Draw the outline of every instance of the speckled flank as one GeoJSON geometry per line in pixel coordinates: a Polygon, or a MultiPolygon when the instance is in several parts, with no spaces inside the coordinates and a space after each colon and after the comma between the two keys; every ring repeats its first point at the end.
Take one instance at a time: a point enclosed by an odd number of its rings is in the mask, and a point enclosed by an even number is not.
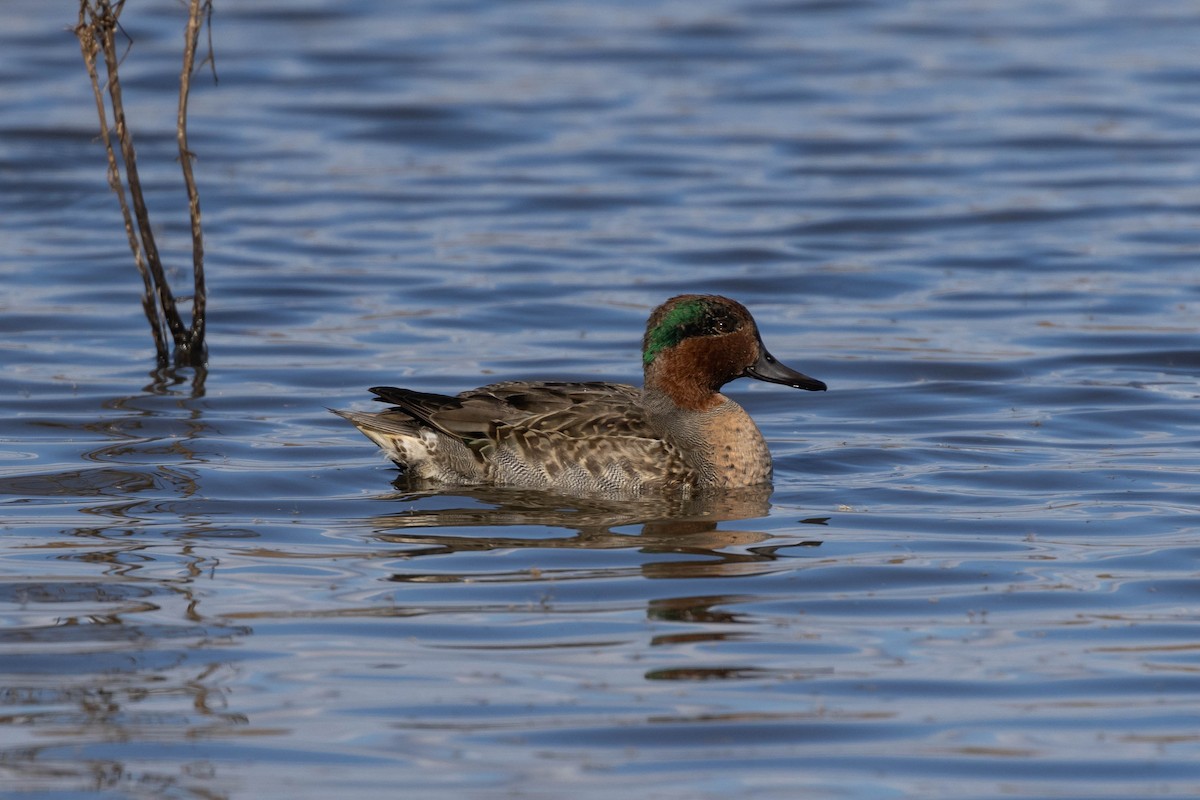
{"type": "Polygon", "coordinates": [[[335,411],[355,425],[393,461],[419,479],[448,484],[489,484],[548,488],[579,494],[622,494],[664,489],[751,486],[771,480],[771,456],[758,427],[739,405],[718,392],[726,382],[745,376],[812,390],[824,390],[824,384],[781,365],[763,348],[754,320],[742,305],[721,296],[685,295],[670,299],[651,314],[643,344],[645,388],[609,383],[509,382],[485,386],[450,397],[391,387],[372,388],[377,399],[393,406],[382,413],[335,411]]]}

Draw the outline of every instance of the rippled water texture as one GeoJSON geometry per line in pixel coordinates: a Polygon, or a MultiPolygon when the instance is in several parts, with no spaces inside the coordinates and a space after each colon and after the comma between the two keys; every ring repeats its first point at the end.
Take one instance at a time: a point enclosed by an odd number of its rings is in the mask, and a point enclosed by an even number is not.
{"type": "MultiPolygon", "coordinates": [[[[207,373],[156,374],[136,276],[105,173],[70,4],[9,0],[0,31],[0,786],[13,797],[286,798],[1146,798],[1200,794],[1200,543],[1197,539],[1200,197],[1200,11],[1181,2],[472,2],[217,2],[212,31],[219,82],[196,80],[191,131],[208,241],[211,361],[207,373]],[[776,490],[677,504],[562,500],[524,491],[413,491],[332,408],[369,408],[366,387],[387,383],[440,393],[518,377],[640,381],[639,338],[649,308],[683,290],[728,293],[753,309],[773,354],[830,385],[826,395],[740,381],[731,391],[757,418],[776,456],[776,490]]],[[[187,279],[189,241],[172,131],[183,12],[173,0],[126,3],[125,89],[155,224],[178,283],[187,279]]]]}

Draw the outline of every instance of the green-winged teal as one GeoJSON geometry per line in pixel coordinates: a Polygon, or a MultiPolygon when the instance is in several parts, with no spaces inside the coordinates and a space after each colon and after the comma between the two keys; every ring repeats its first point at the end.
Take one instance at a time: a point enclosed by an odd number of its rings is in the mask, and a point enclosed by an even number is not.
{"type": "Polygon", "coordinates": [[[418,479],[450,484],[483,484],[548,488],[573,493],[625,493],[668,488],[738,487],[769,483],[772,471],[770,453],[757,426],[741,406],[718,392],[728,382],[743,376],[813,391],[825,391],[826,384],[782,365],[766,350],[751,314],[741,303],[717,295],[682,295],[669,299],[651,313],[643,340],[644,388],[603,382],[504,382],[469,390],[452,397],[390,387],[371,388],[376,399],[394,406],[380,413],[337,411],[379,446],[390,459],[418,479]]]}

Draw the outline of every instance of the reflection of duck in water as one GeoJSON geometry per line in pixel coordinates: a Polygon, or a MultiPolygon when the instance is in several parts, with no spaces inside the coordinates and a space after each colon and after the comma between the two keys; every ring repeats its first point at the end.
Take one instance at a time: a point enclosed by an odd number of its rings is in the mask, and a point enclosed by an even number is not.
{"type": "Polygon", "coordinates": [[[549,488],[572,493],[627,493],[653,489],[755,486],[771,481],[771,457],[759,429],[742,407],[718,391],[728,382],[744,376],[814,391],[826,390],[825,384],[782,365],[766,350],[751,314],[736,301],[715,295],[683,295],[672,298],[651,312],[643,342],[644,388],[608,383],[505,382],[470,390],[453,397],[389,387],[371,388],[377,399],[395,406],[379,413],[339,411],[414,478],[456,485],[484,484],[549,488]]]}
{"type": "MultiPolygon", "coordinates": [[[[612,498],[570,496],[549,491],[507,487],[487,487],[410,491],[404,475],[396,482],[403,510],[369,518],[373,540],[401,546],[413,570],[396,573],[392,579],[400,582],[489,580],[486,574],[439,570],[435,576],[420,570],[420,559],[470,551],[637,550],[643,553],[669,555],[664,559],[652,558],[638,568],[645,577],[701,577],[756,574],[773,570],[777,551],[822,544],[811,537],[828,519],[818,516],[799,520],[799,526],[762,530],[721,527],[721,523],[768,516],[771,487],[766,485],[684,495],[612,498]]],[[[562,561],[550,560],[557,565],[520,577],[528,581],[560,579],[563,574],[562,561]]]]}
{"type": "Polygon", "coordinates": [[[595,495],[578,496],[547,490],[512,487],[414,487],[404,474],[393,483],[400,492],[393,498],[402,502],[402,511],[370,517],[371,527],[378,533],[394,534],[401,531],[421,531],[429,529],[488,529],[485,539],[528,542],[530,546],[544,546],[547,540],[542,529],[538,538],[498,536],[503,528],[560,529],[577,533],[566,538],[583,539],[567,546],[603,547],[608,537],[627,547],[629,534],[613,534],[613,529],[642,526],[644,535],[660,531],[668,538],[670,533],[701,533],[715,529],[720,522],[767,517],[770,507],[771,486],[765,485],[691,494],[606,497],[595,495]]]}

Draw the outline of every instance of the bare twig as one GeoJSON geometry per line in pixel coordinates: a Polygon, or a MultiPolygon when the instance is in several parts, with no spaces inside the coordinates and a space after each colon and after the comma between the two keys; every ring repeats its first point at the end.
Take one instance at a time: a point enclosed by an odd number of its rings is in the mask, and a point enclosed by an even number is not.
{"type": "Polygon", "coordinates": [[[210,67],[212,74],[214,84],[219,84],[219,79],[216,71],[215,58],[215,52],[212,45],[212,15],[213,11],[212,0],[205,0],[203,11],[205,15],[205,24],[207,31],[208,54],[205,59],[201,62],[201,66],[207,63],[210,67]]]}
{"type": "Polygon", "coordinates": [[[107,121],[106,106],[96,67],[96,57],[101,47],[96,35],[105,24],[116,24],[115,14],[108,21],[85,2],[81,2],[79,20],[75,32],[80,41],[82,54],[94,93],[101,130],[101,137],[105,146],[108,163],[108,179],[110,186],[117,195],[130,247],[143,282],[142,306],[152,329],[158,362],[166,364],[168,357],[168,352],[166,343],[167,331],[154,299],[154,284],[141,248],[125,192],[107,121]]]}
{"type": "MultiPolygon", "coordinates": [[[[182,170],[189,201],[189,213],[191,224],[194,287],[192,323],[188,341],[189,348],[198,343],[203,348],[205,328],[206,298],[203,265],[204,255],[199,198],[195,183],[192,167],[193,154],[188,147],[187,132],[187,110],[190,88],[190,79],[194,68],[195,56],[200,30],[204,23],[201,17],[202,10],[206,10],[208,19],[211,25],[211,0],[190,0],[189,18],[185,36],[185,44],[181,74],[177,120],[177,138],[182,170]]],[[[189,362],[197,356],[188,353],[189,362]]]]}

